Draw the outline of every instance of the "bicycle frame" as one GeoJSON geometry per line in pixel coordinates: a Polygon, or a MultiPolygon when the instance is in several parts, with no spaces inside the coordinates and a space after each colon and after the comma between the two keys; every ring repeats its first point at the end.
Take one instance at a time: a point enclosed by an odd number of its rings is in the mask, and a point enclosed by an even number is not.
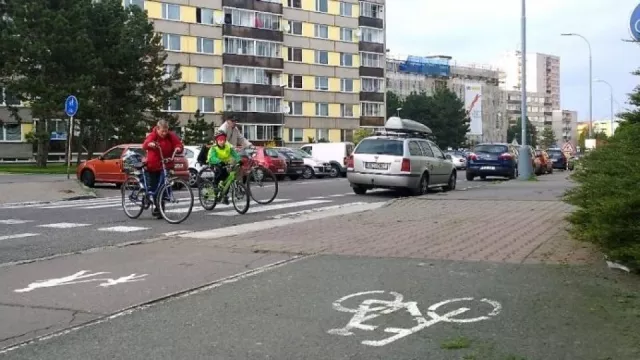
{"type": "Polygon", "coordinates": [[[232,183],[236,180],[238,171],[239,172],[240,167],[242,166],[238,163],[239,164],[234,165],[232,171],[230,171],[228,176],[226,180],[223,183],[222,191],[220,191],[220,195],[226,194],[224,195],[226,195],[232,183]]]}
{"type": "MultiPolygon", "coordinates": [[[[157,183],[155,189],[149,189],[146,175],[147,171],[145,170],[146,166],[141,169],[141,174],[138,178],[138,182],[142,182],[144,189],[146,197],[154,204],[156,204],[156,198],[158,190],[168,183],[171,176],[171,172],[166,166],[166,162],[174,159],[177,152],[177,148],[173,153],[171,158],[167,159],[164,158],[161,150],[159,150],[160,156],[161,157],[162,171],[157,183]]],[[[171,188],[170,190],[169,196],[172,196],[171,188]]],[[[131,195],[134,195],[132,190],[131,195]]]]}

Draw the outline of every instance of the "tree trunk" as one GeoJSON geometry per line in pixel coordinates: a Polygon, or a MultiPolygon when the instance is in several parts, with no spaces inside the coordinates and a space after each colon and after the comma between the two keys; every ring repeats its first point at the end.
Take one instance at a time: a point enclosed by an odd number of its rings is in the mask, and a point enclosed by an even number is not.
{"type": "Polygon", "coordinates": [[[37,152],[36,161],[37,167],[45,168],[47,166],[50,137],[48,130],[47,123],[44,119],[36,123],[37,145],[37,152]]]}

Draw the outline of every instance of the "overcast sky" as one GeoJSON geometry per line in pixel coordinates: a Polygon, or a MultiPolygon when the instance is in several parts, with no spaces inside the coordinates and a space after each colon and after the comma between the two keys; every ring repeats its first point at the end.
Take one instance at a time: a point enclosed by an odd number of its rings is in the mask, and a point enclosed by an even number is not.
{"type": "MultiPolygon", "coordinates": [[[[632,76],[630,72],[640,67],[640,45],[621,41],[629,38],[629,16],[640,0],[529,0],[527,6],[527,51],[545,53],[560,56],[561,68],[561,105],[562,109],[577,110],[579,121],[588,121],[588,47],[581,38],[558,36],[564,32],[574,32],[583,35],[590,41],[593,54],[593,77],[608,81],[614,87],[614,112],[627,108],[627,94],[639,83],[640,77],[632,76]]],[[[492,64],[506,51],[520,49],[520,0],[387,0],[387,21],[388,47],[392,53],[419,55],[443,54],[452,56],[454,61],[465,64],[471,63],[492,64]]],[[[594,120],[609,118],[609,88],[605,84],[595,83],[593,87],[593,112],[594,120]]]]}

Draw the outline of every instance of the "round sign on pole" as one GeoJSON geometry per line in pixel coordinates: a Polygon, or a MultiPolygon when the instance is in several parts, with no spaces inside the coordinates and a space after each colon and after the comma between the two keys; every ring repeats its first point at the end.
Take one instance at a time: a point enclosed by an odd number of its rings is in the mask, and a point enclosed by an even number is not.
{"type": "Polygon", "coordinates": [[[631,36],[635,41],[640,41],[640,4],[638,4],[631,13],[630,18],[629,28],[631,36]]]}
{"type": "Polygon", "coordinates": [[[72,95],[68,96],[65,102],[65,112],[67,116],[71,117],[75,116],[78,110],[78,101],[76,97],[72,95]]]}

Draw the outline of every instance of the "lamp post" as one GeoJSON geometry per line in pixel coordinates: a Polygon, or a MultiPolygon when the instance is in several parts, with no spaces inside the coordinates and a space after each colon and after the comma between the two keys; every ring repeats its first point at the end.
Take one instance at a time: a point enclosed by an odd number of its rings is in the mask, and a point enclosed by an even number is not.
{"type": "Polygon", "coordinates": [[[574,36],[582,38],[586,42],[588,46],[589,54],[589,109],[589,138],[592,139],[593,137],[593,111],[592,113],[593,108],[592,99],[593,95],[592,88],[593,81],[592,72],[592,54],[591,45],[587,38],[579,34],[575,33],[562,33],[561,36],[574,36]]]}
{"type": "Polygon", "coordinates": [[[533,166],[531,157],[531,153],[527,145],[527,99],[526,76],[526,0],[521,0],[521,74],[521,142],[521,146],[518,157],[518,180],[529,180],[533,173],[533,166]]]}
{"type": "Polygon", "coordinates": [[[605,83],[603,84],[609,85],[608,86],[610,90],[610,136],[613,136],[614,132],[614,108],[613,89],[612,85],[608,82],[604,80],[600,79],[595,79],[594,82],[605,83]]]}

